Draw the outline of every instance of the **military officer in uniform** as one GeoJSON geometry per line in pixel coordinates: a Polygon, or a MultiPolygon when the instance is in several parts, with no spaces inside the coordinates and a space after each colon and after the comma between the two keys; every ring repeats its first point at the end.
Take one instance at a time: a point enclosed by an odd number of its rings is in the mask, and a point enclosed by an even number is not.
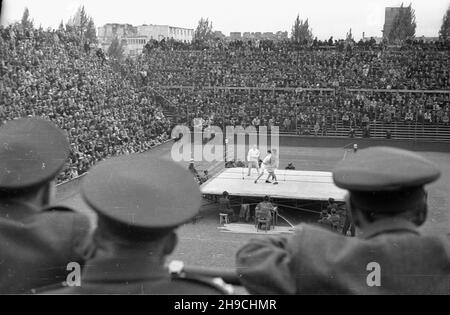
{"type": "Polygon", "coordinates": [[[433,182],[440,176],[440,172],[434,164],[417,154],[404,150],[385,147],[374,147],[362,150],[358,154],[338,163],[333,172],[334,181],[338,187],[349,190],[347,203],[359,232],[355,238],[349,238],[329,231],[318,226],[300,225],[292,237],[263,238],[252,240],[237,252],[237,266],[242,282],[250,293],[263,294],[450,294],[450,248],[449,235],[424,235],[417,228],[425,222],[427,213],[427,195],[423,185],[433,182]]]}
{"type": "Polygon", "coordinates": [[[165,265],[166,257],[173,252],[177,244],[176,228],[192,219],[198,213],[201,203],[201,193],[194,179],[188,171],[176,163],[146,154],[133,154],[103,161],[90,170],[82,184],[81,192],[85,202],[98,214],[98,226],[93,235],[97,250],[93,257],[87,264],[81,275],[81,286],[67,287],[40,293],[53,294],[221,294],[226,292],[223,287],[204,277],[171,276],[165,265]]]}
{"type": "Polygon", "coordinates": [[[82,264],[89,253],[90,245],[90,226],[88,218],[67,208],[51,206],[55,188],[54,179],[63,167],[69,152],[69,144],[64,134],[50,122],[37,118],[24,118],[6,122],[0,129],[0,294],[28,293],[32,288],[62,281],[67,277],[67,265],[72,262],[82,264]]]}

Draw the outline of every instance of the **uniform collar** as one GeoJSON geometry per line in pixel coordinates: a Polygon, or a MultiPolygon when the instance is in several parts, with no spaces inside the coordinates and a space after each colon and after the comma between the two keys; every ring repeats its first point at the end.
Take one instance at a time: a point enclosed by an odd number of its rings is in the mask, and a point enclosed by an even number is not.
{"type": "Polygon", "coordinates": [[[87,283],[100,282],[124,282],[156,280],[170,279],[169,271],[162,265],[152,260],[151,253],[136,249],[122,249],[112,253],[101,250],[97,251],[96,256],[87,262],[84,267],[82,280],[87,283]]]}
{"type": "Polygon", "coordinates": [[[377,220],[361,230],[362,232],[361,237],[367,239],[372,238],[380,234],[399,231],[407,232],[412,233],[419,235],[420,234],[417,226],[410,221],[402,218],[386,218],[377,220]]]}

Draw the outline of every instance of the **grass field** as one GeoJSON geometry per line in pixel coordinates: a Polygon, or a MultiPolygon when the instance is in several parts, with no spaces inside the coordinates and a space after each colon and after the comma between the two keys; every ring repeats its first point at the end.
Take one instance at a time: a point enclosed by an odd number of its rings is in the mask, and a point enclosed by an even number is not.
{"type": "MultiPolygon", "coordinates": [[[[202,208],[203,218],[196,223],[186,224],[178,229],[179,241],[177,249],[169,259],[179,259],[190,265],[213,267],[230,268],[234,267],[234,256],[239,247],[255,235],[223,233],[218,230],[218,212],[216,206],[206,203],[202,208]]],[[[424,233],[450,233],[450,217],[448,207],[450,203],[450,153],[421,152],[422,155],[435,162],[441,168],[442,176],[438,181],[427,187],[429,194],[429,213],[427,223],[421,228],[424,233]]],[[[344,157],[344,151],[340,148],[280,147],[280,169],[284,167],[289,162],[293,162],[298,170],[330,171],[338,161],[344,157]]],[[[65,193],[60,202],[92,216],[87,207],[80,198],[75,187],[72,192],[65,193]]],[[[153,154],[163,157],[170,157],[171,143],[154,148],[153,154]]],[[[219,169],[219,164],[201,163],[196,163],[197,169],[219,169]]],[[[265,237],[257,235],[255,237],[265,237]]],[[[173,189],[176,189],[175,183],[173,189]]]]}

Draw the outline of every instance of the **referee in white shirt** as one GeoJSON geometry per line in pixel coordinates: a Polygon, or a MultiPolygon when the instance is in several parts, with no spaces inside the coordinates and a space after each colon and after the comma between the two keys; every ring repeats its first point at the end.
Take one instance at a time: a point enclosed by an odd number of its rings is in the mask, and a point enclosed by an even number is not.
{"type": "Polygon", "coordinates": [[[259,165],[258,163],[260,155],[260,151],[258,150],[257,145],[253,145],[249,150],[247,155],[248,167],[248,175],[246,176],[250,176],[252,168],[255,167],[257,170],[259,176],[259,165]]]}

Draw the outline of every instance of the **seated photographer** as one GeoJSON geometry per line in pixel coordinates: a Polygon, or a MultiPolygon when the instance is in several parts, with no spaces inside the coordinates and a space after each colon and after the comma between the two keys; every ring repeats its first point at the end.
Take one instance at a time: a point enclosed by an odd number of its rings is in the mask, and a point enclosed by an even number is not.
{"type": "Polygon", "coordinates": [[[257,205],[255,208],[255,219],[257,219],[260,217],[264,217],[270,219],[271,219],[271,212],[274,208],[273,204],[270,201],[270,197],[266,195],[263,201],[257,204],[257,205]]]}
{"type": "Polygon", "coordinates": [[[231,206],[229,198],[229,193],[226,191],[224,191],[221,198],[219,198],[219,212],[221,213],[228,214],[228,218],[229,222],[234,222],[238,221],[238,219],[234,211],[231,206]]]}

